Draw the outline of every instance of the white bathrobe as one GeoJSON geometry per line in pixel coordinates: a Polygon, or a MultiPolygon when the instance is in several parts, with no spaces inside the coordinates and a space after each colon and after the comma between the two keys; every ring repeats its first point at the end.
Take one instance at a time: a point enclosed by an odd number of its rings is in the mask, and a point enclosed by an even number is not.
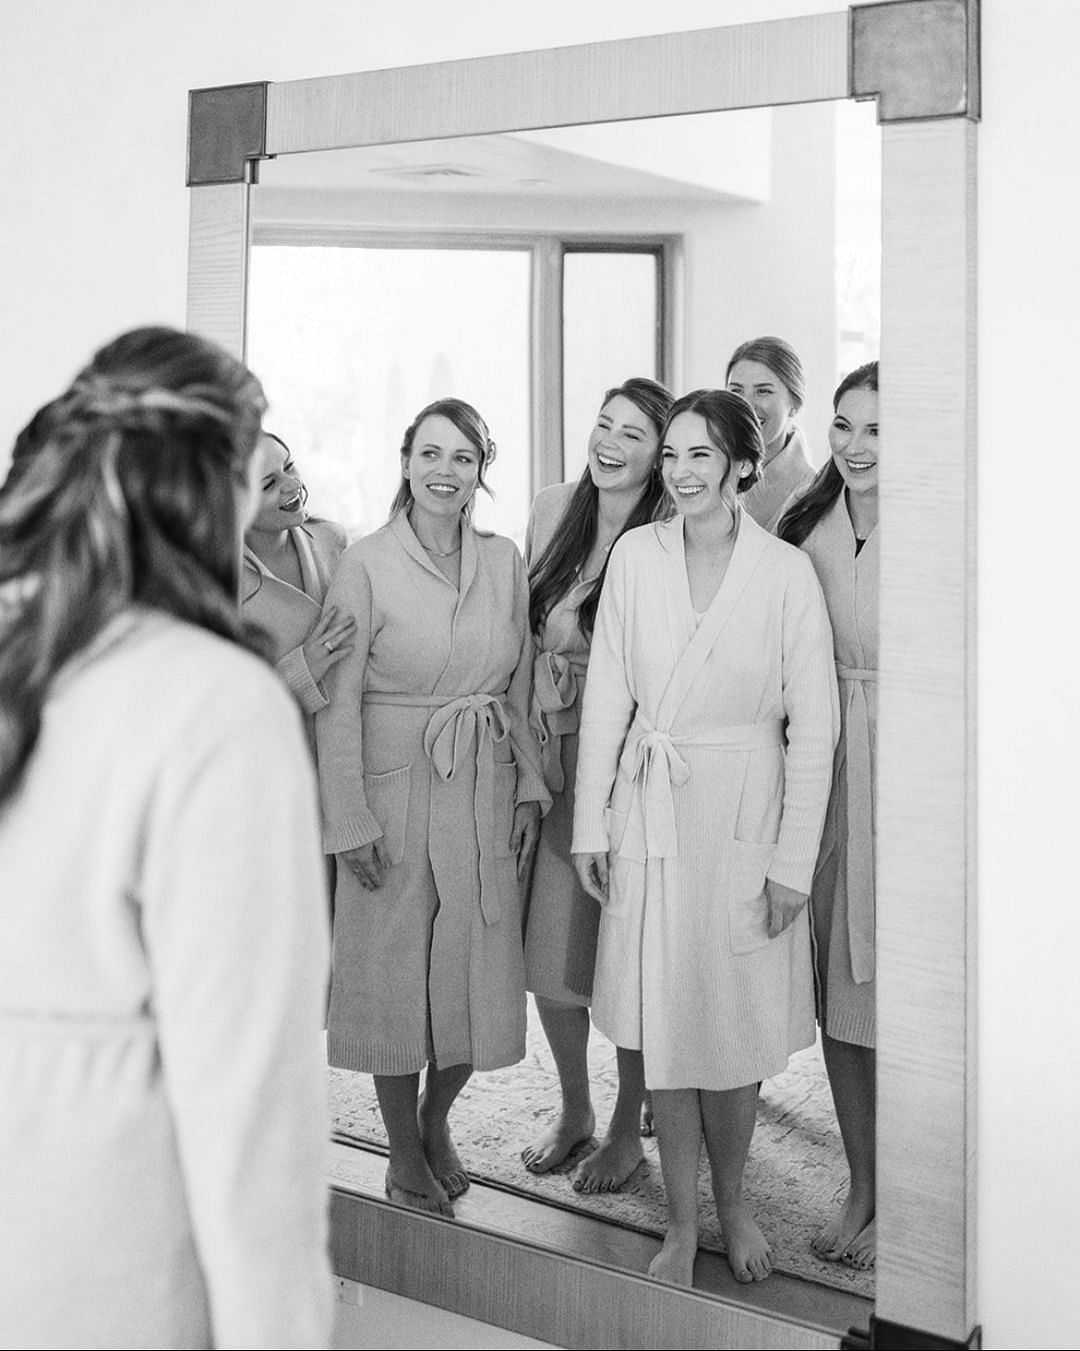
{"type": "Polygon", "coordinates": [[[601,925],[592,1011],[597,1028],[620,1046],[643,1049],[647,1084],[654,1089],[731,1089],[773,1075],[815,1037],[809,930],[805,909],[781,937],[768,939],[766,877],[808,894],[828,800],[839,715],[831,629],[820,587],[806,555],[771,536],[741,511],[738,538],[723,582],[702,617],[694,613],[686,570],[682,518],[629,531],[612,551],[592,646],[581,720],[573,852],[610,852],[610,890],[601,925]]]}
{"type": "Polygon", "coordinates": [[[326,1151],[329,1127],[321,1027],[328,967],[328,933],[314,781],[297,710],[272,668],[212,634],[152,611],[132,610],[121,616],[56,679],[45,707],[40,738],[17,793],[0,810],[0,898],[4,920],[0,976],[0,1345],[104,1347],[316,1347],[329,1342],[333,1307],[327,1247],[326,1151]]]}

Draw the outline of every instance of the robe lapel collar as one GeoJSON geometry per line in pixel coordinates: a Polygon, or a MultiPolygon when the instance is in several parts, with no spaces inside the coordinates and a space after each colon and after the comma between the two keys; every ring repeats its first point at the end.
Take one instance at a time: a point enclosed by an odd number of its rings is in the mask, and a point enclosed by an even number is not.
{"type": "Polygon", "coordinates": [[[300,527],[294,530],[292,537],[299,559],[304,590],[313,599],[321,603],[325,595],[327,580],[324,575],[317,556],[312,538],[306,529],[300,527]]]}
{"type": "Polygon", "coordinates": [[[415,535],[408,518],[407,509],[403,508],[396,513],[389,525],[390,531],[397,539],[407,554],[423,568],[448,586],[452,585],[431,559],[415,535]]]}
{"type": "MultiPolygon", "coordinates": [[[[700,623],[679,657],[657,711],[657,725],[661,730],[670,728],[691,688],[736,608],[764,552],[768,536],[741,507],[739,531],[724,579],[700,623]]],[[[682,574],[682,585],[688,597],[689,591],[686,572],[683,518],[680,518],[674,554],[682,574]]]]}

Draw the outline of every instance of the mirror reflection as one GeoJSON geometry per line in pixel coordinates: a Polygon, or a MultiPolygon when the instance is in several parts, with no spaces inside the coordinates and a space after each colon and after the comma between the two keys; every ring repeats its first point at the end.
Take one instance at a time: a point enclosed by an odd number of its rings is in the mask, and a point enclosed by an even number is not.
{"type": "Polygon", "coordinates": [[[871,105],[823,104],[284,157],[265,164],[255,193],[247,358],[268,391],[262,510],[246,540],[245,599],[277,641],[279,664],[302,701],[318,758],[336,915],[328,1042],[336,1130],[390,1152],[385,1187],[393,1200],[446,1215],[467,1213],[471,1178],[667,1237],[652,1274],[689,1285],[697,1248],[727,1253],[735,1279],[752,1284],[777,1270],[860,1294],[872,1294],[873,1138],[872,769],[876,649],[876,376],[879,260],[879,137],[871,105]]]}

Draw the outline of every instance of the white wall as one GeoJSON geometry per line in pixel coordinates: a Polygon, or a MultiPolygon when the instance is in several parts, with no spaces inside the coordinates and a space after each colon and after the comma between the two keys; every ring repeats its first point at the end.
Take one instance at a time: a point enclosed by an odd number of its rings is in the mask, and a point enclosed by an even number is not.
{"type": "MultiPolygon", "coordinates": [[[[1080,757],[1072,582],[1078,571],[1071,520],[1080,492],[1080,460],[1071,426],[1080,307],[1074,207],[1077,119],[1061,56],[1080,45],[1080,8],[1070,0],[985,0],[983,20],[984,119],[980,140],[980,738],[980,1128],[979,1299],[987,1346],[1068,1346],[1080,1335],[1073,1253],[1080,1196],[1075,1141],[1080,1004],[1076,994],[1078,869],[1063,845],[1076,838],[1076,793],[1065,773],[1080,757]]],[[[647,0],[552,0],[533,6],[474,0],[467,6],[281,0],[157,0],[5,0],[0,16],[0,299],[0,441],[7,443],[35,405],[56,391],[95,345],[130,323],[184,320],[186,197],[183,180],[186,92],[190,87],[258,79],[275,80],[790,15],[840,6],[817,0],[647,0]]]]}

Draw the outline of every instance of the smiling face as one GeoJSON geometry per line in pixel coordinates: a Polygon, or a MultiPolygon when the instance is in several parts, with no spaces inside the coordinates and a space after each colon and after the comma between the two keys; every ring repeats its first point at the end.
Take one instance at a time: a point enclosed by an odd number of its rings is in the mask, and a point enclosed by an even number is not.
{"type": "Polygon", "coordinates": [[[744,359],[737,362],[732,368],[727,381],[727,390],[740,395],[749,402],[757,417],[768,455],[777,447],[773,443],[782,443],[791,428],[795,410],[789,389],[771,368],[758,361],[744,359]]]}
{"type": "Polygon", "coordinates": [[[655,463],[659,434],[651,419],[630,399],[620,394],[609,400],[601,409],[588,442],[588,465],[593,482],[600,491],[625,491],[638,493],[647,481],[655,463]]]}
{"type": "Polygon", "coordinates": [[[482,465],[481,451],[447,416],[429,415],[419,424],[413,437],[410,455],[402,457],[402,473],[409,480],[415,509],[444,520],[458,515],[470,502],[476,490],[482,465]]]}
{"type": "Polygon", "coordinates": [[[678,414],[669,424],[661,451],[661,471],[664,484],[678,512],[685,516],[700,519],[718,512],[735,515],[736,472],[730,471],[731,463],[726,452],[711,439],[706,419],[699,413],[687,411],[678,414]]]}
{"type": "Polygon", "coordinates": [[[259,461],[261,476],[257,510],[250,528],[270,533],[276,533],[301,524],[305,518],[305,495],[302,483],[290,453],[278,440],[264,433],[260,438],[254,458],[259,461]]]}
{"type": "Polygon", "coordinates": [[[878,392],[867,388],[856,388],[847,391],[840,400],[829,430],[829,444],[832,457],[848,491],[862,494],[876,493],[878,486],[879,439],[878,434],[878,392]]]}

